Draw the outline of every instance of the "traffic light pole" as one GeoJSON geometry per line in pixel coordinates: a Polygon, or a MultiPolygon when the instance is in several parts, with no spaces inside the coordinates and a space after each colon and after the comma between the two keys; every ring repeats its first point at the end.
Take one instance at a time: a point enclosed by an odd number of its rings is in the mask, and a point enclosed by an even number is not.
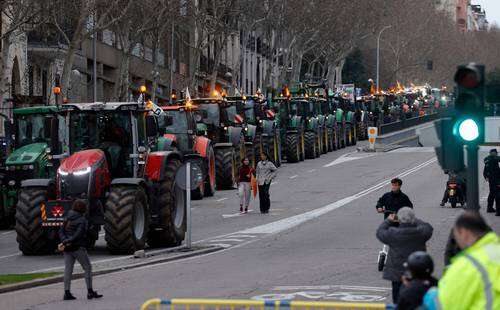
{"type": "Polygon", "coordinates": [[[470,210],[479,211],[479,191],[478,168],[478,152],[479,148],[477,144],[470,144],[466,145],[467,155],[467,204],[466,209],[470,210]]]}

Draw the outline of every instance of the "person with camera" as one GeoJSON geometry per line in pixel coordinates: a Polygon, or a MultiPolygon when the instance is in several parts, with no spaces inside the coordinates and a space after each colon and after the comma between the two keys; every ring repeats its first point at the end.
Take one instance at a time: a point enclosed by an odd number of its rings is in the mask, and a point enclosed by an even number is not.
{"type": "Polygon", "coordinates": [[[87,212],[87,203],[82,200],[76,200],[73,204],[64,221],[63,225],[59,231],[59,235],[61,242],[57,247],[63,253],[65,266],[64,277],[64,287],[65,291],[63,300],[75,300],[76,298],[71,293],[70,288],[74,265],[76,260],[78,261],[84,270],[86,284],[88,292],[87,299],[99,298],[103,297],[92,289],[92,269],[88,253],[86,249],[87,241],[88,220],[85,215],[87,212]]]}
{"type": "Polygon", "coordinates": [[[405,272],[402,278],[402,287],[400,291],[399,299],[397,309],[402,310],[411,310],[416,309],[421,306],[424,296],[429,289],[437,285],[437,279],[432,276],[434,265],[432,258],[428,253],[421,251],[412,253],[404,264],[405,272]]]}
{"type": "Polygon", "coordinates": [[[393,302],[397,305],[399,298],[399,292],[402,285],[402,277],[405,271],[404,264],[411,253],[418,251],[426,251],[426,242],[431,238],[433,231],[433,227],[429,224],[421,220],[416,218],[414,211],[408,207],[402,207],[396,214],[392,213],[387,218],[379,227],[376,233],[377,239],[383,243],[389,246],[390,250],[388,253],[387,260],[383,274],[384,279],[391,281],[392,287],[392,294],[393,302]]]}

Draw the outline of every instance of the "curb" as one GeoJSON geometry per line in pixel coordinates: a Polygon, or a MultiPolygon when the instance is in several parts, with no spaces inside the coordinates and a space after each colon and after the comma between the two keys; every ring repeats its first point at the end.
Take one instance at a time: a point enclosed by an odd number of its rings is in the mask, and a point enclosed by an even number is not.
{"type": "MultiPolygon", "coordinates": [[[[133,269],[149,265],[153,265],[166,262],[178,260],[215,252],[222,250],[224,248],[216,246],[218,247],[210,247],[169,257],[161,258],[146,262],[142,262],[135,264],[126,265],[118,267],[110,268],[96,271],[92,273],[95,276],[121,271],[133,269]]],[[[47,278],[29,281],[8,285],[0,286],[0,294],[20,290],[62,282],[64,277],[60,275],[47,278]]],[[[79,279],[84,277],[84,273],[74,273],[72,279],[79,279]]],[[[170,251],[166,250],[164,251],[167,253],[170,251]]]]}

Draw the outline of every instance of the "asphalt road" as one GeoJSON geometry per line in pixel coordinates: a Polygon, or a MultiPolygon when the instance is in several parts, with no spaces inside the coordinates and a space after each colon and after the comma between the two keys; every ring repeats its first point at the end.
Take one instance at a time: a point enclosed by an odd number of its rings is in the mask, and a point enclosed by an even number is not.
{"type": "MultiPolygon", "coordinates": [[[[82,280],[74,281],[73,292],[80,299],[70,303],[61,301],[62,283],[0,295],[2,309],[136,309],[147,299],[155,297],[281,298],[294,298],[312,300],[357,300],[390,302],[388,284],[376,269],[376,257],[381,246],[373,234],[383,218],[374,209],[375,202],[389,187],[389,179],[400,174],[404,180],[403,189],[413,201],[419,217],[431,223],[436,228],[428,247],[437,265],[436,276],[441,273],[445,242],[454,218],[461,210],[439,207],[446,179],[435,160],[433,150],[429,148],[405,148],[386,153],[354,153],[352,148],[322,156],[320,159],[285,166],[279,170],[279,176],[271,188],[272,206],[270,215],[261,215],[255,212],[239,216],[236,191],[218,192],[216,196],[193,204],[193,239],[204,244],[222,244],[228,248],[222,251],[198,257],[99,276],[94,281],[96,289],[106,296],[100,301],[87,301],[84,297],[84,284],[82,280]]],[[[14,235],[0,235],[0,273],[15,273],[51,268],[63,263],[60,256],[35,258],[23,257],[15,254],[14,235]],[[9,253],[7,247],[17,256],[1,258],[9,253]]],[[[486,215],[491,225],[499,232],[500,218],[486,215]]],[[[92,256],[94,260],[110,258],[102,251],[92,256]]],[[[258,209],[256,202],[252,202],[253,209],[258,209]]]]}

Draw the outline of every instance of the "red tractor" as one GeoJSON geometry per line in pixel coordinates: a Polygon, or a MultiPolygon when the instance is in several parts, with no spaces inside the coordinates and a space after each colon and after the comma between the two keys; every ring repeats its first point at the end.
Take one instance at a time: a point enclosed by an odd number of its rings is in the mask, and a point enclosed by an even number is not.
{"type": "Polygon", "coordinates": [[[27,229],[18,230],[17,238],[20,250],[25,254],[35,254],[51,252],[57,243],[57,231],[75,199],[84,199],[90,208],[87,215],[89,222],[88,246],[92,246],[98,238],[100,229],[103,225],[108,250],[112,253],[132,253],[145,247],[147,242],[151,247],[180,245],[184,238],[186,227],[185,197],[184,191],[175,185],[175,176],[184,157],[179,152],[164,149],[165,138],[160,136],[157,119],[144,104],[131,102],[117,103],[68,104],[64,106],[69,110],[66,123],[69,143],[66,147],[67,155],[62,160],[55,179],[31,179],[23,182],[17,207],[24,210],[23,214],[30,214],[31,218],[25,220],[27,229]]]}
{"type": "Polygon", "coordinates": [[[196,122],[202,120],[204,111],[200,111],[190,104],[184,105],[162,106],[163,114],[159,116],[159,125],[161,130],[166,138],[165,142],[170,143],[173,149],[177,149],[182,153],[184,160],[191,162],[191,165],[200,168],[203,176],[199,182],[197,187],[192,191],[194,199],[201,199],[205,196],[214,196],[216,185],[215,159],[214,150],[211,140],[203,136],[196,135],[197,126],[196,122]]]}

